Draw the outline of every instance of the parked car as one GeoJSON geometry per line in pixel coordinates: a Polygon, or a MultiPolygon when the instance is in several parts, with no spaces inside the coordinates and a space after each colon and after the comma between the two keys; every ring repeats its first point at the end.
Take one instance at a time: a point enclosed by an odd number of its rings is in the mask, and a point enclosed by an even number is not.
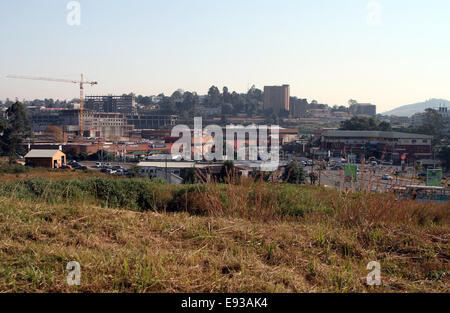
{"type": "Polygon", "coordinates": [[[427,177],[427,173],[425,172],[420,172],[417,174],[419,178],[426,178],[427,177]]]}
{"type": "Polygon", "coordinates": [[[73,167],[71,165],[65,164],[61,166],[61,169],[64,169],[73,170],[73,167]]]}
{"type": "Polygon", "coordinates": [[[101,168],[102,167],[102,163],[100,162],[96,162],[95,166],[93,167],[97,168],[101,168]]]}
{"type": "Polygon", "coordinates": [[[382,176],[382,180],[393,180],[393,179],[389,174],[385,174],[382,176]]]}

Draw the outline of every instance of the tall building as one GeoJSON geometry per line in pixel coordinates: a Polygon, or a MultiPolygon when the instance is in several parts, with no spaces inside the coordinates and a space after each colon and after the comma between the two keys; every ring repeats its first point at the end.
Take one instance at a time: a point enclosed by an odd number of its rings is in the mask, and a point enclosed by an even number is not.
{"type": "Polygon", "coordinates": [[[305,116],[308,108],[308,103],[306,99],[298,99],[294,97],[291,97],[290,100],[290,112],[293,118],[299,118],[305,116]]]}
{"type": "Polygon", "coordinates": [[[282,86],[264,86],[264,110],[272,108],[275,113],[278,113],[283,110],[290,111],[290,85],[284,85],[282,86]]]}
{"type": "Polygon", "coordinates": [[[349,113],[355,115],[362,115],[371,116],[375,117],[376,115],[376,105],[375,105],[368,103],[353,103],[355,104],[351,104],[349,109],[349,113]]]}
{"type": "Polygon", "coordinates": [[[135,95],[130,95],[114,96],[108,95],[110,96],[85,96],[85,102],[84,107],[89,110],[92,110],[98,112],[110,112],[119,113],[132,114],[136,113],[136,104],[135,95]]]}

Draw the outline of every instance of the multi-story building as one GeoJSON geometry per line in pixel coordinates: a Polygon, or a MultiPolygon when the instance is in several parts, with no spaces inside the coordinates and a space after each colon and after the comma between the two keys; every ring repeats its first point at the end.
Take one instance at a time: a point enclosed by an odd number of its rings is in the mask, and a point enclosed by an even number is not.
{"type": "Polygon", "coordinates": [[[411,126],[415,128],[419,127],[423,125],[426,114],[425,112],[421,112],[419,113],[415,113],[411,118],[411,126]]]}
{"type": "Polygon", "coordinates": [[[298,118],[303,117],[305,116],[308,108],[308,103],[306,99],[298,99],[294,97],[290,97],[290,104],[289,102],[291,116],[294,118],[298,118]]]}
{"type": "MultiPolygon", "coordinates": [[[[96,137],[108,138],[127,137],[133,129],[133,125],[129,124],[125,114],[121,113],[107,112],[98,112],[90,110],[83,110],[83,124],[85,130],[95,134],[96,137]]],[[[39,110],[30,111],[30,118],[32,125],[33,131],[38,132],[42,132],[49,126],[60,126],[65,133],[78,133],[80,129],[80,110],[76,109],[50,109],[42,108],[39,110]]]]}
{"type": "Polygon", "coordinates": [[[83,111],[84,129],[90,131],[96,134],[96,137],[102,137],[100,138],[110,139],[124,137],[129,137],[130,131],[131,133],[133,129],[133,125],[128,124],[126,116],[122,113],[107,112],[83,111]]]}
{"type": "Polygon", "coordinates": [[[445,135],[450,136],[450,112],[449,112],[447,107],[439,107],[437,111],[439,115],[441,115],[442,118],[444,123],[444,127],[443,131],[445,135]]]}
{"type": "Polygon", "coordinates": [[[362,115],[375,117],[376,115],[376,105],[375,105],[368,103],[354,103],[352,104],[351,104],[349,109],[349,113],[355,115],[362,115]]]}
{"type": "Polygon", "coordinates": [[[393,160],[396,164],[400,164],[400,157],[405,154],[407,162],[411,163],[415,161],[432,159],[432,151],[431,147],[432,137],[427,135],[409,133],[393,132],[371,131],[354,131],[328,130],[321,133],[321,140],[322,150],[329,151],[332,156],[336,156],[355,155],[368,157],[372,156],[389,161],[393,160]]]}
{"type": "Polygon", "coordinates": [[[175,126],[179,117],[175,115],[161,115],[139,114],[133,115],[127,115],[126,118],[128,124],[133,125],[135,129],[157,129],[168,126],[175,126]]]}
{"type": "Polygon", "coordinates": [[[264,110],[271,109],[276,113],[278,113],[283,110],[290,111],[290,85],[284,85],[282,86],[264,86],[264,110]]]}
{"type": "Polygon", "coordinates": [[[84,107],[89,110],[100,112],[116,112],[128,114],[135,114],[137,109],[136,104],[136,100],[134,95],[130,95],[114,96],[108,95],[110,96],[85,96],[85,102],[84,107]]]}

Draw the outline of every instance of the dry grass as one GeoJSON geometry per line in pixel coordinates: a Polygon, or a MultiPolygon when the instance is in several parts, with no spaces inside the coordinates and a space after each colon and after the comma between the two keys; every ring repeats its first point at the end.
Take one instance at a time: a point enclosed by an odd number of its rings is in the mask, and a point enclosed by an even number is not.
{"type": "Polygon", "coordinates": [[[390,196],[355,193],[341,193],[317,187],[268,184],[245,180],[228,185],[210,184],[201,188],[195,186],[177,191],[171,203],[173,209],[187,212],[167,213],[169,207],[161,206],[159,212],[138,212],[99,207],[95,205],[49,204],[42,201],[26,201],[11,197],[0,198],[0,291],[9,292],[450,292],[449,207],[444,205],[430,205],[417,202],[397,201],[390,196]],[[365,282],[367,272],[366,267],[371,260],[381,262],[383,286],[369,288],[365,282]],[[82,276],[81,287],[69,287],[66,283],[66,264],[74,260],[81,264],[82,276]]]}
{"type": "Polygon", "coordinates": [[[51,180],[73,179],[77,178],[100,177],[105,177],[106,175],[98,171],[90,170],[85,171],[75,170],[48,169],[42,168],[25,168],[29,171],[22,173],[0,173],[0,182],[16,181],[20,181],[25,179],[36,178],[43,178],[51,180]]]}

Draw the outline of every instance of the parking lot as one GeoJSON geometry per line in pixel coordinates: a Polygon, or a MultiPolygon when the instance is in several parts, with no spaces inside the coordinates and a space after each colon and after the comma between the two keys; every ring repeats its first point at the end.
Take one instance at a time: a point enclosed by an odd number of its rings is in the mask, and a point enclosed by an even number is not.
{"type": "MultiPolygon", "coordinates": [[[[320,183],[328,187],[337,188],[343,190],[362,190],[378,192],[389,192],[394,187],[399,187],[411,185],[419,185],[424,184],[424,181],[419,179],[413,169],[402,172],[400,166],[385,166],[381,165],[375,166],[362,166],[358,163],[357,178],[355,182],[350,179],[345,177],[345,173],[344,166],[340,168],[327,167],[327,169],[319,171],[317,165],[314,169],[315,174],[320,176],[320,183]]],[[[308,172],[311,171],[309,167],[308,172]]]]}

